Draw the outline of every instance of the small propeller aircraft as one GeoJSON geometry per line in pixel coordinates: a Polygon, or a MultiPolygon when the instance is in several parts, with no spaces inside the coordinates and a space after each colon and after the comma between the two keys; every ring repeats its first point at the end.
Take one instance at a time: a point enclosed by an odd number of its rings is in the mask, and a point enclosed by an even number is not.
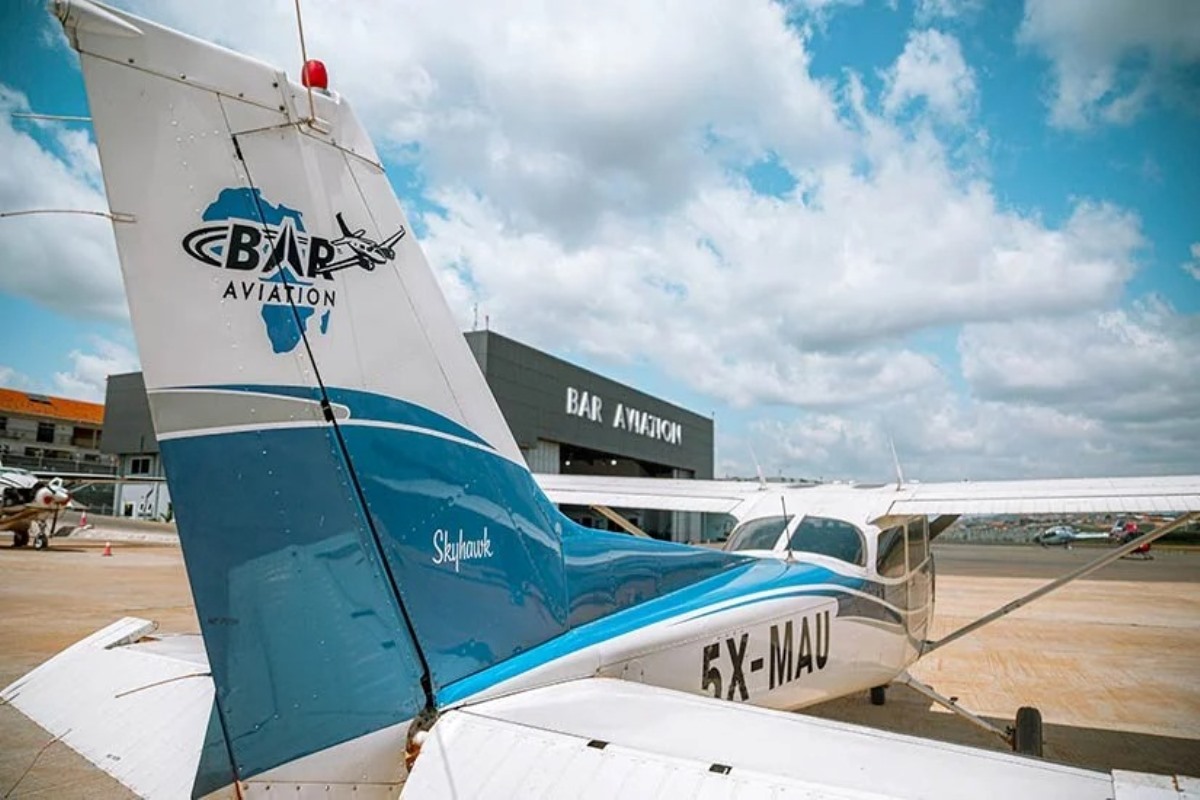
{"type": "MultiPolygon", "coordinates": [[[[408,226],[379,159],[346,99],[331,90],[311,94],[274,67],[88,0],[70,0],[55,10],[81,60],[110,205],[125,220],[114,227],[134,327],[201,634],[158,638],[152,621],[128,617],[90,636],[2,691],[2,698],[142,796],[345,797],[671,797],[688,796],[1113,797],[1118,776],[779,713],[857,691],[883,702],[887,684],[903,683],[982,725],[1024,753],[1038,753],[1042,730],[1036,709],[1022,709],[1010,731],[973,716],[907,674],[912,662],[1123,554],[1140,539],[937,641],[927,639],[934,606],[932,542],[958,514],[1179,511],[1183,516],[1146,536],[1162,536],[1200,511],[1200,476],[992,483],[764,486],[748,483],[532,475],[416,241],[396,235],[366,247],[364,270],[339,271],[324,291],[337,293],[318,327],[298,305],[290,316],[263,313],[303,293],[228,293],[221,263],[196,260],[182,243],[201,225],[196,203],[232,190],[293,208],[312,237],[347,228],[341,213],[396,232],[408,226]],[[587,529],[565,517],[554,504],[722,512],[738,520],[725,551],[587,529]]],[[[259,214],[236,225],[269,227],[259,214]]]]}
{"type": "Polygon", "coordinates": [[[36,550],[46,550],[54,538],[71,534],[76,528],[58,526],[62,512],[69,510],[87,510],[88,506],[78,501],[75,497],[87,487],[106,484],[161,483],[163,478],[142,476],[122,477],[84,473],[41,473],[0,464],[0,531],[12,532],[12,547],[19,548],[32,544],[36,550]]]}
{"type": "Polygon", "coordinates": [[[33,535],[35,549],[44,549],[48,546],[50,537],[56,533],[58,515],[71,504],[71,497],[61,477],[46,477],[13,467],[5,467],[0,463],[0,531],[11,531],[13,535],[13,547],[23,547],[30,543],[32,529],[37,528],[37,533],[33,535]]]}

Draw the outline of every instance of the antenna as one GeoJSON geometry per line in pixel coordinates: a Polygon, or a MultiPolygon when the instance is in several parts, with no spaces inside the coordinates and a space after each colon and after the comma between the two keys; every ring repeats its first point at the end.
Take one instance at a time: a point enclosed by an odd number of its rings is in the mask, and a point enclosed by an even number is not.
{"type": "MultiPolygon", "coordinates": [[[[786,490],[781,490],[780,499],[784,522],[784,532],[786,533],[788,526],[788,516],[786,506],[786,490]]],[[[785,550],[785,560],[789,563],[793,561],[793,554],[789,538],[785,550]]]]}
{"type": "Polygon", "coordinates": [[[136,221],[133,215],[121,212],[108,212],[96,210],[64,209],[30,209],[0,212],[0,219],[13,217],[43,214],[75,214],[101,217],[109,219],[114,222],[131,223],[136,221]]]}
{"type": "MultiPolygon", "coordinates": [[[[306,77],[309,63],[303,29],[300,0],[295,0],[295,9],[301,55],[302,61],[304,65],[304,74],[306,77]]],[[[306,79],[302,81],[307,91],[308,101],[310,114],[309,123],[314,124],[316,120],[315,102],[313,96],[313,89],[311,80],[306,79]]]]}
{"type": "Polygon", "coordinates": [[[767,484],[761,465],[758,460],[752,444],[748,443],[748,446],[756,469],[756,473],[759,481],[760,487],[765,489],[767,484]]]}
{"type": "Polygon", "coordinates": [[[895,446],[893,437],[889,433],[888,440],[891,451],[897,479],[897,491],[904,485],[904,478],[899,458],[895,446]]]}

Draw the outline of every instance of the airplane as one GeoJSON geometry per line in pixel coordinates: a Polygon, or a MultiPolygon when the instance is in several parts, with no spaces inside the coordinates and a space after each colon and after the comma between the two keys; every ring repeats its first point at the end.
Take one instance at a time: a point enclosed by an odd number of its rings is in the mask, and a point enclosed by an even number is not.
{"type": "Polygon", "coordinates": [[[1092,540],[1108,540],[1111,536],[1107,533],[1092,533],[1082,532],[1069,525],[1057,525],[1033,536],[1031,541],[1038,543],[1043,547],[1062,545],[1069,549],[1074,542],[1092,540]]]}
{"type": "Polygon", "coordinates": [[[74,527],[58,527],[62,511],[88,509],[73,496],[90,486],[107,484],[160,483],[164,480],[158,477],[122,477],[84,473],[57,473],[35,472],[0,464],[0,531],[10,531],[13,537],[11,546],[15,548],[25,547],[32,541],[35,550],[47,550],[53,538],[72,535],[74,527]]]}
{"type": "Polygon", "coordinates": [[[961,513],[1173,512],[1183,515],[1137,541],[1165,534],[1200,513],[1200,476],[990,483],[766,486],[740,482],[619,479],[531,474],[416,241],[406,236],[378,269],[337,273],[335,324],[318,326],[300,313],[266,321],[262,296],[226,292],[224,267],[193,260],[180,244],[200,224],[196,200],[234,189],[295,209],[314,236],[338,226],[335,210],[395,231],[408,227],[380,160],[346,99],[334,91],[313,95],[272,66],[90,0],[69,0],[54,8],[80,58],[108,195],[128,301],[200,627],[199,635],[160,636],[153,621],[130,617],[103,628],[4,689],[0,697],[135,792],[145,797],[422,797],[766,795],[774,796],[1111,797],[1123,777],[782,713],[857,691],[883,703],[887,685],[901,682],[996,733],[1022,753],[1039,753],[1042,732],[1036,708],[1021,709],[1010,732],[968,713],[906,672],[914,661],[1123,554],[1127,545],[936,642],[928,639],[935,585],[930,543],[961,513]],[[725,551],[583,528],[554,504],[724,512],[738,520],[725,551]],[[287,324],[303,347],[278,347],[287,324]]]}
{"type": "Polygon", "coordinates": [[[352,255],[331,262],[318,269],[318,274],[326,274],[357,265],[367,271],[373,271],[376,267],[395,259],[395,244],[406,235],[406,229],[402,226],[394,233],[378,243],[366,236],[366,230],[361,228],[351,231],[343,219],[342,212],[337,212],[335,218],[342,235],[330,243],[333,247],[345,246],[354,251],[352,255]]]}
{"type": "Polygon", "coordinates": [[[11,531],[13,535],[12,547],[23,547],[29,544],[33,527],[37,527],[38,531],[33,537],[35,548],[41,550],[48,546],[50,537],[56,534],[58,515],[72,503],[70,493],[66,490],[62,477],[56,476],[48,478],[19,468],[7,467],[0,463],[0,531],[11,531]],[[47,531],[45,524],[49,519],[50,525],[47,531]]]}

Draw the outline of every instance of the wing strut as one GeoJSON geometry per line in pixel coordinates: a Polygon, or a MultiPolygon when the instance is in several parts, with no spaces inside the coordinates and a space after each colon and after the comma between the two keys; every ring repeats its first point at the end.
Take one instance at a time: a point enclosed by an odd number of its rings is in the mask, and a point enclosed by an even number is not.
{"type": "Polygon", "coordinates": [[[591,508],[620,527],[628,533],[634,536],[644,538],[651,538],[647,533],[620,514],[607,506],[602,505],[592,504],[591,508]]]}
{"type": "Polygon", "coordinates": [[[1191,512],[1181,516],[1161,528],[1147,533],[1111,551],[1087,564],[964,626],[937,641],[926,641],[922,650],[922,656],[948,644],[996,620],[1001,618],[1044,596],[1117,560],[1138,548],[1180,528],[1196,519],[1200,519],[1200,513],[1191,512]]]}

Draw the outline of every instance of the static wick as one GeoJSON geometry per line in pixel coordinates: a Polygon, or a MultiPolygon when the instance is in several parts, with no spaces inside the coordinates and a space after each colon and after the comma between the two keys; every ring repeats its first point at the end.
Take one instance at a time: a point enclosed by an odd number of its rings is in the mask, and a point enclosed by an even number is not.
{"type": "Polygon", "coordinates": [[[56,121],[85,122],[91,122],[92,120],[90,116],[57,115],[21,112],[12,112],[11,116],[15,118],[56,121]]]}

